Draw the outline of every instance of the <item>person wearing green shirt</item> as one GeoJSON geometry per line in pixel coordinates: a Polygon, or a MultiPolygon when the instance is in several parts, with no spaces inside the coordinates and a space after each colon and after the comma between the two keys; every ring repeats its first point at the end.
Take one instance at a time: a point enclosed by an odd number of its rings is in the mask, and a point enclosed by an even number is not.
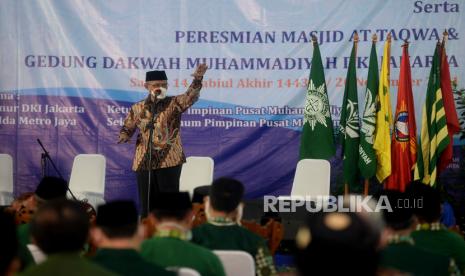
{"type": "Polygon", "coordinates": [[[20,265],[21,269],[24,269],[31,265],[35,264],[34,258],[28,248],[28,244],[31,244],[30,233],[30,225],[31,224],[27,223],[26,224],[22,224],[17,227],[18,245],[18,256],[20,261],[20,265]]]}
{"type": "Polygon", "coordinates": [[[107,203],[98,207],[96,222],[96,226],[91,229],[91,236],[94,243],[98,249],[95,256],[92,259],[95,263],[107,269],[120,275],[149,275],[160,276],[177,275],[173,272],[167,271],[161,267],[149,262],[142,258],[139,253],[140,245],[143,239],[143,230],[142,226],[138,224],[138,214],[134,202],[121,200],[107,203]]]}
{"type": "Polygon", "coordinates": [[[218,257],[212,252],[205,248],[190,242],[191,234],[190,228],[191,228],[193,214],[189,194],[186,192],[173,192],[169,193],[160,193],[156,194],[153,200],[153,209],[150,214],[149,218],[155,226],[156,232],[152,238],[143,242],[141,248],[141,254],[146,260],[166,268],[174,268],[187,267],[195,270],[203,276],[221,276],[225,275],[224,269],[218,257]]]}
{"type": "Polygon", "coordinates": [[[454,272],[457,272],[457,268],[453,261],[447,257],[424,249],[417,245],[411,235],[415,222],[412,208],[405,208],[404,204],[398,206],[399,202],[403,203],[412,201],[413,197],[408,194],[402,193],[398,191],[385,191],[384,196],[386,196],[391,205],[392,213],[387,210],[383,213],[386,224],[386,227],[383,233],[384,239],[388,243],[381,252],[380,267],[384,269],[393,269],[414,275],[455,275],[454,272]]]}
{"type": "MultiPolygon", "coordinates": [[[[34,212],[42,205],[52,200],[59,199],[65,199],[67,191],[68,183],[64,179],[56,177],[46,176],[41,179],[35,190],[34,195],[31,196],[24,205],[36,207],[28,212],[34,212]]],[[[18,253],[21,264],[21,270],[23,270],[29,266],[35,264],[35,261],[28,247],[32,242],[30,236],[30,223],[23,223],[17,227],[18,243],[18,253]]],[[[21,210],[18,212],[26,212],[25,210],[21,210]]]]}
{"type": "Polygon", "coordinates": [[[410,184],[409,191],[414,194],[417,202],[422,204],[415,208],[414,212],[418,220],[418,224],[415,231],[413,231],[411,235],[416,245],[426,250],[441,254],[454,259],[462,274],[465,273],[465,239],[458,234],[449,230],[444,226],[440,224],[441,208],[441,197],[438,189],[424,184],[420,182],[410,184]]]}
{"type": "Polygon", "coordinates": [[[59,200],[45,203],[36,213],[31,222],[30,228],[32,239],[39,248],[47,255],[47,259],[42,263],[28,267],[22,274],[26,276],[57,275],[75,276],[88,275],[116,275],[81,257],[80,252],[87,240],[89,231],[89,220],[87,215],[78,202],[66,200],[59,200]]]}
{"type": "Polygon", "coordinates": [[[320,212],[309,214],[307,221],[299,227],[296,236],[295,264],[299,275],[376,275],[378,260],[378,256],[376,249],[379,239],[379,234],[360,213],[350,212],[320,212]]]}
{"type": "Polygon", "coordinates": [[[205,200],[205,211],[208,222],[193,229],[193,242],[203,246],[212,250],[238,250],[247,252],[254,257],[257,271],[257,275],[276,275],[276,270],[273,263],[273,258],[264,239],[245,228],[240,226],[240,222],[242,215],[243,203],[241,202],[244,194],[244,186],[240,181],[230,178],[219,178],[212,183],[209,194],[205,200]]]}

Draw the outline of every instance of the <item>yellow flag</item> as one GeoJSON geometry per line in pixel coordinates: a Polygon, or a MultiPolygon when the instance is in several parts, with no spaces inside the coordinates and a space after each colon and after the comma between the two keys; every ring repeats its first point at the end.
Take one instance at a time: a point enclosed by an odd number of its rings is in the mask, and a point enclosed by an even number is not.
{"type": "Polygon", "coordinates": [[[392,114],[390,96],[390,50],[391,36],[389,34],[384,47],[383,57],[378,91],[379,105],[376,115],[376,125],[374,147],[376,153],[378,165],[377,167],[376,174],[377,179],[381,182],[387,178],[391,173],[391,141],[390,132],[392,124],[392,114]]]}

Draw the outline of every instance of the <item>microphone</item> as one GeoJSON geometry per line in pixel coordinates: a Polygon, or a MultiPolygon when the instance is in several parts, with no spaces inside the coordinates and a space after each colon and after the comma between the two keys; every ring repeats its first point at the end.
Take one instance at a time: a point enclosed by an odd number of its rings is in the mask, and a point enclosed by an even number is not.
{"type": "Polygon", "coordinates": [[[150,101],[154,103],[158,101],[156,100],[162,100],[166,98],[166,95],[167,89],[163,87],[158,87],[160,88],[155,88],[149,91],[150,95],[150,101]]]}
{"type": "Polygon", "coordinates": [[[151,90],[150,93],[152,102],[154,102],[158,99],[163,99],[165,96],[162,89],[158,88],[157,89],[151,90]]]}

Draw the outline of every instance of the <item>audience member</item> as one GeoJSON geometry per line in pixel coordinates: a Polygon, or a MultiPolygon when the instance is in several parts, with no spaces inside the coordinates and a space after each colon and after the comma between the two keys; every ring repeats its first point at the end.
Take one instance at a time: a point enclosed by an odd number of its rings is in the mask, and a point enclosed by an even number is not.
{"type": "Polygon", "coordinates": [[[465,240],[458,234],[449,230],[440,223],[441,211],[441,200],[439,192],[437,189],[419,182],[414,182],[409,186],[408,190],[411,194],[415,195],[414,199],[417,204],[417,208],[413,209],[418,220],[418,224],[415,231],[412,232],[412,236],[417,246],[427,250],[439,253],[455,260],[461,272],[465,274],[465,240]]]}
{"type": "Polygon", "coordinates": [[[63,200],[57,200],[46,203],[40,207],[33,218],[30,224],[31,235],[34,242],[48,257],[43,263],[27,268],[23,274],[26,275],[64,275],[69,276],[80,275],[113,275],[112,273],[91,262],[84,259],[80,255],[88,236],[89,230],[89,220],[87,215],[79,203],[73,201],[63,200]]]}
{"type": "MultiPolygon", "coordinates": [[[[32,196],[27,200],[31,202],[24,203],[29,207],[20,210],[19,212],[31,212],[30,216],[34,216],[34,212],[42,205],[50,200],[67,198],[66,197],[68,183],[64,179],[56,177],[44,177],[37,186],[33,196],[32,196]],[[23,210],[28,209],[30,210],[23,210]]],[[[28,246],[31,247],[30,230],[30,223],[24,223],[18,227],[19,253],[22,269],[36,263],[28,246]]]]}
{"type": "Polygon", "coordinates": [[[169,272],[158,266],[143,259],[138,252],[141,243],[143,239],[143,228],[138,223],[138,216],[136,208],[132,201],[114,201],[98,207],[96,226],[91,229],[91,235],[94,242],[99,249],[93,259],[93,261],[109,270],[121,275],[175,275],[175,273],[169,272]]]}
{"type": "Polygon", "coordinates": [[[378,241],[378,236],[364,219],[360,218],[356,213],[342,213],[338,212],[328,213],[311,213],[307,223],[299,229],[296,238],[296,265],[300,275],[375,275],[377,269],[378,259],[378,255],[376,249],[378,241]]]}
{"type": "Polygon", "coordinates": [[[248,252],[255,260],[257,275],[272,275],[276,274],[276,270],[273,264],[273,258],[264,239],[252,232],[240,226],[240,222],[242,215],[243,203],[241,202],[244,194],[244,188],[242,183],[234,179],[228,178],[219,178],[212,183],[209,194],[205,201],[205,212],[208,222],[193,229],[193,242],[203,246],[212,250],[238,250],[248,252]]]}
{"type": "Polygon", "coordinates": [[[385,209],[384,216],[386,224],[386,228],[383,234],[387,242],[386,248],[382,249],[380,267],[383,269],[394,269],[415,275],[449,275],[449,269],[456,270],[456,266],[446,257],[423,249],[416,245],[414,239],[410,236],[415,224],[413,213],[413,209],[407,206],[414,199],[407,194],[396,191],[385,191],[384,196],[387,196],[393,212],[385,209]]]}
{"type": "Polygon", "coordinates": [[[441,205],[441,212],[440,223],[447,227],[447,228],[454,229],[458,229],[458,225],[456,224],[456,220],[454,211],[453,207],[449,202],[445,201],[443,201],[441,205]]]}
{"type": "Polygon", "coordinates": [[[153,201],[153,209],[148,217],[156,227],[156,231],[154,237],[143,242],[141,250],[141,254],[149,261],[166,268],[169,267],[185,267],[193,269],[197,271],[203,276],[215,275],[220,276],[225,274],[223,267],[218,257],[209,250],[193,243],[189,242],[191,235],[190,231],[193,213],[189,195],[187,192],[177,192],[173,193],[157,193],[153,201]]]}
{"type": "Polygon", "coordinates": [[[16,231],[14,220],[11,214],[1,211],[0,214],[0,223],[1,227],[0,242],[0,275],[10,276],[15,274],[19,269],[20,263],[17,257],[18,249],[18,245],[16,231]]]}

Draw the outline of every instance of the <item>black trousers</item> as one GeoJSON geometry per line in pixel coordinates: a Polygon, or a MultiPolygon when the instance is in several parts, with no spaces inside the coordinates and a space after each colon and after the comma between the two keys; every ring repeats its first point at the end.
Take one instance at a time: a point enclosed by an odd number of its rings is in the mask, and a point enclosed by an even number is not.
{"type": "Polygon", "coordinates": [[[159,192],[179,192],[179,182],[182,166],[182,165],[166,168],[162,168],[150,171],[151,174],[151,186],[149,183],[148,177],[149,171],[137,171],[137,179],[139,194],[140,210],[142,218],[146,217],[151,209],[153,202],[154,195],[159,192]],[[150,193],[149,190],[149,186],[150,186],[150,193]],[[150,201],[148,197],[149,197],[150,195],[150,201]]]}

